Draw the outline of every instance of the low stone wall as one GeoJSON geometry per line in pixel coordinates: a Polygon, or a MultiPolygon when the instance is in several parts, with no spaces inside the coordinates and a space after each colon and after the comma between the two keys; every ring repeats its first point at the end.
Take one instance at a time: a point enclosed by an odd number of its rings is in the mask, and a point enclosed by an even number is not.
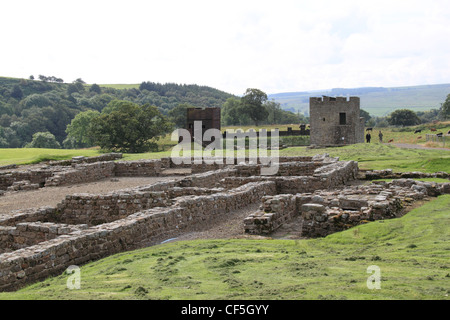
{"type": "Polygon", "coordinates": [[[418,172],[395,172],[391,169],[384,170],[380,170],[362,171],[361,179],[367,180],[390,179],[406,179],[410,178],[414,179],[423,178],[437,178],[450,179],[450,175],[445,172],[428,173],[418,172]]]}
{"type": "Polygon", "coordinates": [[[73,225],[49,223],[35,222],[33,223],[20,223],[13,227],[4,227],[0,226],[0,253],[10,252],[27,247],[56,238],[56,237],[67,234],[87,228],[87,225],[73,225]]]}
{"type": "MultiPolygon", "coordinates": [[[[229,164],[209,164],[205,163],[195,164],[192,159],[186,164],[176,165],[172,158],[166,158],[150,160],[128,161],[113,161],[121,158],[122,154],[113,153],[92,157],[75,157],[69,160],[51,162],[51,166],[45,166],[39,169],[27,170],[20,170],[0,172],[0,190],[6,190],[11,187],[10,191],[28,190],[34,188],[82,183],[95,181],[114,176],[120,177],[149,176],[159,177],[165,169],[176,168],[191,168],[193,174],[222,170],[228,168],[229,164]]],[[[275,159],[267,158],[258,158],[258,164],[238,164],[239,159],[235,159],[233,168],[238,169],[240,176],[249,176],[260,175],[262,165],[276,165],[270,161],[279,163],[278,176],[311,176],[316,169],[327,164],[337,162],[338,158],[331,158],[326,155],[311,157],[280,157],[275,159]]]]}
{"type": "Polygon", "coordinates": [[[276,195],[274,196],[266,196],[262,198],[262,204],[261,209],[262,210],[250,215],[244,219],[244,231],[249,234],[268,235],[280,227],[284,223],[292,220],[297,213],[296,200],[295,196],[291,195],[276,195]]]}
{"type": "Polygon", "coordinates": [[[401,179],[390,183],[376,184],[365,186],[350,187],[342,190],[321,190],[311,193],[270,196],[263,198],[263,203],[260,210],[247,217],[244,221],[245,231],[250,234],[270,234],[284,223],[300,216],[302,220],[302,237],[321,237],[350,228],[359,224],[382,219],[390,219],[402,215],[404,207],[416,201],[431,196],[435,197],[444,194],[450,194],[450,183],[442,184],[436,184],[417,181],[410,179],[401,179]]]}
{"type": "Polygon", "coordinates": [[[265,182],[263,183],[251,183],[225,193],[221,193],[204,196],[189,196],[178,198],[173,206],[166,208],[155,208],[135,213],[123,219],[63,235],[36,245],[0,255],[0,291],[14,290],[26,284],[40,280],[52,275],[59,274],[71,265],[79,265],[123,251],[142,247],[154,244],[167,237],[175,236],[182,231],[193,230],[202,225],[210,223],[224,214],[258,200],[262,197],[276,192],[274,182],[265,182]]]}
{"type": "Polygon", "coordinates": [[[46,179],[52,176],[53,174],[52,170],[40,169],[35,170],[30,170],[16,171],[8,172],[8,171],[0,173],[0,190],[6,190],[15,183],[19,183],[27,181],[30,184],[36,184],[40,186],[40,187],[44,186],[46,179]]]}
{"type": "MultiPolygon", "coordinates": [[[[320,189],[325,189],[344,184],[349,181],[357,178],[358,170],[358,164],[354,161],[348,161],[346,162],[337,162],[324,165],[318,165],[311,176],[268,176],[250,175],[258,172],[257,166],[235,166],[239,177],[226,177],[221,181],[221,185],[226,188],[233,188],[245,183],[261,181],[275,181],[278,194],[292,194],[310,192],[320,189]]],[[[308,172],[303,169],[310,170],[311,166],[302,166],[302,162],[298,164],[302,167],[296,173],[308,172]]],[[[288,168],[290,169],[291,164],[287,163],[288,168]]],[[[283,172],[287,173],[290,171],[286,170],[283,172]]]]}
{"type": "Polygon", "coordinates": [[[162,160],[157,159],[153,160],[128,161],[116,162],[114,172],[116,177],[135,177],[139,176],[143,177],[145,176],[154,177],[159,176],[162,170],[161,161],[162,160]]]}
{"type": "Polygon", "coordinates": [[[83,194],[77,194],[66,196],[65,200],[57,206],[57,221],[61,223],[72,224],[86,224],[90,226],[106,223],[124,218],[133,213],[155,207],[165,207],[170,203],[167,192],[144,192],[131,190],[128,192],[112,193],[103,195],[83,194]]]}
{"type": "Polygon", "coordinates": [[[108,161],[112,161],[120,159],[123,157],[122,153],[107,153],[109,154],[104,154],[97,156],[90,157],[78,156],[72,158],[72,159],[56,161],[50,161],[48,164],[51,166],[69,166],[74,164],[89,163],[101,162],[108,161]]]}
{"type": "Polygon", "coordinates": [[[89,182],[96,181],[110,177],[114,177],[115,163],[113,162],[98,162],[90,164],[83,164],[77,165],[73,168],[60,171],[54,173],[54,175],[46,179],[45,185],[46,187],[53,186],[57,186],[69,184],[73,184],[89,182]]]}
{"type": "MultiPolygon", "coordinates": [[[[322,157],[312,157],[307,165],[297,162],[298,168],[287,158],[280,162],[281,174],[313,174],[308,176],[258,176],[262,164],[239,165],[191,175],[179,180],[173,180],[102,195],[81,194],[69,196],[55,208],[44,208],[26,211],[0,218],[0,224],[3,228],[5,239],[5,251],[14,250],[0,255],[0,291],[14,290],[22,286],[62,272],[70,265],[78,265],[113,254],[154,244],[173,236],[208,226],[226,217],[228,213],[258,202],[264,197],[274,196],[281,190],[301,190],[331,186],[352,179],[357,166],[355,162],[339,163],[336,158],[322,157]],[[54,234],[55,226],[61,226],[61,231],[66,230],[68,234],[54,234]],[[54,223],[44,232],[43,223],[54,223]],[[12,233],[23,232],[19,238],[11,237],[12,233]],[[24,247],[19,245],[22,240],[24,247]]],[[[95,180],[113,176],[156,176],[171,165],[170,159],[156,160],[105,162],[74,164],[71,168],[56,167],[49,171],[51,175],[46,181],[46,185],[58,185],[95,180]]],[[[292,217],[285,213],[293,212],[290,207],[299,205],[297,197],[279,211],[280,215],[273,219],[273,223],[282,223],[292,217]]],[[[270,207],[275,209],[275,202],[272,198],[270,207]]],[[[210,169],[205,167],[199,171],[210,169]]]]}

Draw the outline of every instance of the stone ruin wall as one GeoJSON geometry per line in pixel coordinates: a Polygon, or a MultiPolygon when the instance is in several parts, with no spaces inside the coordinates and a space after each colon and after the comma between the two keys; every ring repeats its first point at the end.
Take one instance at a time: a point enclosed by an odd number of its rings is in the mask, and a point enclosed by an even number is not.
{"type": "MultiPolygon", "coordinates": [[[[69,195],[56,207],[46,207],[35,210],[26,210],[0,218],[0,291],[15,290],[23,286],[61,273],[70,265],[79,265],[117,253],[152,245],[185,232],[199,230],[226,218],[228,213],[264,200],[262,210],[248,217],[244,222],[247,234],[268,234],[283,224],[300,215],[304,220],[302,232],[308,236],[320,236],[346,228],[353,222],[357,224],[367,217],[355,212],[339,212],[339,191],[335,194],[322,195],[320,190],[340,187],[358,176],[358,167],[355,161],[343,161],[325,156],[310,157],[280,157],[278,176],[260,176],[261,164],[238,164],[217,168],[216,164],[191,165],[194,173],[183,178],[100,195],[92,194],[69,195]]],[[[90,181],[100,178],[118,176],[160,176],[166,169],[186,167],[186,164],[176,165],[169,158],[158,160],[72,163],[64,168],[58,165],[52,166],[53,171],[49,169],[25,171],[29,174],[44,177],[44,186],[59,185],[90,181]]],[[[365,210],[372,210],[372,219],[385,218],[386,214],[376,212],[376,205],[371,207],[366,198],[365,210]]],[[[6,173],[18,179],[22,178],[23,171],[6,173]]],[[[450,192],[449,186],[440,188],[439,192],[450,192]]],[[[432,189],[420,185],[421,191],[432,189]]]]}
{"type": "MultiPolygon", "coordinates": [[[[173,180],[102,195],[82,194],[68,196],[56,208],[46,207],[35,210],[26,210],[5,217],[0,220],[1,231],[0,268],[0,290],[14,290],[22,286],[61,272],[71,264],[80,264],[126,250],[147,246],[189,230],[193,230],[210,225],[219,219],[226,219],[226,213],[234,211],[254,203],[258,203],[262,197],[276,194],[280,183],[256,176],[254,181],[241,181],[225,186],[225,179],[238,179],[258,175],[262,164],[232,166],[220,170],[194,174],[179,180],[173,180]]],[[[111,176],[158,176],[164,169],[177,167],[168,159],[156,160],[83,163],[72,163],[70,167],[61,170],[59,166],[52,166],[55,171],[45,170],[46,186],[83,182],[111,176]]],[[[338,165],[337,159],[325,157],[303,157],[291,158],[280,158],[280,172],[309,175],[312,180],[314,171],[332,163],[338,165]],[[311,161],[315,164],[298,164],[296,168],[292,161],[298,159],[311,161]]],[[[34,174],[42,172],[30,170],[26,173],[34,174]]],[[[204,170],[210,170],[208,166],[203,166],[204,170]]],[[[15,175],[20,178],[21,170],[15,175]]]]}
{"type": "MultiPolygon", "coordinates": [[[[165,169],[182,168],[192,168],[191,173],[199,173],[226,168],[229,164],[207,164],[203,163],[199,164],[195,164],[192,158],[181,158],[186,164],[175,164],[170,158],[166,158],[151,160],[127,161],[111,161],[122,158],[121,154],[114,153],[100,156],[86,158],[84,157],[75,157],[71,160],[67,160],[51,162],[47,165],[37,169],[19,170],[0,170],[0,191],[14,191],[36,189],[44,187],[48,187],[97,181],[101,179],[112,177],[153,177],[160,176],[165,169]]],[[[304,162],[313,161],[313,157],[279,157],[279,162],[304,162]]],[[[324,161],[319,156],[316,161],[324,161]]],[[[238,165],[235,160],[233,165],[238,165]]]]}
{"type": "Polygon", "coordinates": [[[383,182],[367,185],[342,188],[331,190],[318,190],[312,193],[284,194],[264,196],[260,210],[248,216],[245,220],[245,232],[249,234],[269,235],[282,225],[300,216],[302,222],[301,235],[308,238],[323,237],[333,233],[342,231],[367,222],[400,217],[405,213],[404,209],[415,201],[450,193],[450,183],[439,184],[417,181],[410,179],[400,179],[387,183],[383,182]]]}
{"type": "MultiPolygon", "coordinates": [[[[94,226],[76,230],[51,239],[37,232],[29,236],[37,241],[42,240],[43,242],[0,255],[0,291],[17,289],[26,284],[41,280],[51,275],[61,274],[69,265],[79,265],[117,253],[156,244],[163,240],[191,230],[210,224],[225,214],[249,204],[259,201],[263,196],[276,193],[273,181],[272,182],[250,183],[234,189],[209,195],[183,196],[173,199],[173,205],[166,207],[158,207],[133,213],[125,218],[94,226]]],[[[2,227],[1,233],[3,238],[7,232],[8,239],[1,242],[11,249],[11,243],[23,234],[17,233],[25,228],[30,229],[44,227],[55,227],[61,224],[32,222],[17,224],[14,228],[2,227]]]]}

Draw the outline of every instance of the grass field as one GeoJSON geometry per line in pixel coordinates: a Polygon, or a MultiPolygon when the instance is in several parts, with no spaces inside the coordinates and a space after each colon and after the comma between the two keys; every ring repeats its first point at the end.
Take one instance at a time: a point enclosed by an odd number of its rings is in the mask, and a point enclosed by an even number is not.
{"type": "MultiPolygon", "coordinates": [[[[305,147],[293,147],[280,150],[280,156],[294,156],[298,155],[309,156],[317,154],[327,153],[333,157],[338,157],[342,160],[353,160],[358,161],[360,169],[368,169],[377,170],[390,168],[397,172],[417,171],[426,172],[434,172],[441,171],[450,172],[450,152],[439,150],[405,149],[387,144],[372,143],[370,144],[360,144],[342,147],[319,149],[309,149],[305,147]]],[[[85,156],[94,156],[102,153],[97,149],[75,150],[47,149],[0,149],[0,165],[17,164],[24,164],[35,163],[42,160],[54,160],[69,159],[74,156],[84,155],[85,156]]],[[[153,153],[129,154],[124,154],[123,160],[155,159],[172,156],[169,149],[165,151],[153,153]]]]}
{"type": "Polygon", "coordinates": [[[439,150],[405,149],[386,144],[373,143],[369,144],[359,144],[343,147],[319,149],[307,149],[306,147],[290,148],[281,150],[280,155],[288,156],[301,155],[309,156],[321,153],[327,153],[333,157],[338,157],[342,160],[354,160],[359,162],[359,168],[364,169],[378,170],[385,169],[392,169],[396,172],[407,172],[411,171],[432,172],[443,171],[450,172],[450,152],[439,150]]]}
{"type": "Polygon", "coordinates": [[[398,219],[373,222],[319,239],[303,240],[259,240],[239,239],[204,241],[171,242],[135,251],[118,254],[81,267],[81,289],[69,290],[66,285],[69,275],[65,274],[51,278],[13,293],[0,293],[0,299],[167,299],[186,300],[235,299],[291,299],[320,299],[396,300],[407,299],[428,300],[448,300],[450,288],[450,252],[448,247],[450,216],[450,194],[427,203],[398,219]],[[367,283],[369,266],[379,267],[381,277],[381,290],[368,289],[367,283]]]}
{"type": "Polygon", "coordinates": [[[75,156],[96,156],[102,153],[97,149],[80,149],[76,150],[68,149],[49,149],[27,148],[19,148],[15,149],[3,148],[0,151],[0,166],[14,164],[20,165],[23,164],[29,164],[38,163],[43,161],[56,160],[60,160],[69,159],[75,156]]]}

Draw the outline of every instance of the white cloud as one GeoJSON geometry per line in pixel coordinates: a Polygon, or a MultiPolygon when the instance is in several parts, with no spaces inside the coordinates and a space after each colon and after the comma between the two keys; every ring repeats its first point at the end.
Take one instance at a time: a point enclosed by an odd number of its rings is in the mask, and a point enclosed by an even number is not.
{"type": "Polygon", "coordinates": [[[312,1],[283,0],[279,1],[230,0],[225,2],[196,0],[190,1],[55,1],[44,0],[40,1],[5,1],[1,3],[0,25],[3,45],[0,54],[0,76],[27,77],[31,74],[55,75],[69,82],[80,77],[90,83],[139,83],[143,81],[191,83],[211,86],[240,95],[249,87],[257,87],[269,93],[338,87],[373,86],[390,86],[450,82],[448,53],[450,48],[450,11],[444,0],[312,1]]]}

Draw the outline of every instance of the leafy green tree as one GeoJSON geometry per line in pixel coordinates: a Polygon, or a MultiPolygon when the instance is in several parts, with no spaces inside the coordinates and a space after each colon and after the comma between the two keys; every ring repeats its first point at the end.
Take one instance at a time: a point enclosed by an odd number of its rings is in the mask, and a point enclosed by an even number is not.
{"type": "Polygon", "coordinates": [[[441,110],[441,118],[444,119],[450,119],[450,94],[448,95],[447,96],[446,100],[443,104],[441,110]]]}
{"type": "Polygon", "coordinates": [[[89,89],[90,92],[93,92],[99,94],[101,93],[101,89],[99,85],[94,83],[89,89]]]}
{"type": "Polygon", "coordinates": [[[12,90],[10,95],[14,98],[19,100],[23,98],[23,92],[21,88],[19,87],[21,86],[15,85],[12,90]]]}
{"type": "Polygon", "coordinates": [[[186,124],[186,118],[187,114],[186,113],[188,108],[193,108],[195,107],[189,104],[185,103],[184,104],[180,104],[170,110],[169,109],[168,115],[171,122],[178,128],[185,128],[186,124]]]}
{"type": "Polygon", "coordinates": [[[258,89],[252,89],[248,88],[244,95],[241,99],[242,112],[250,117],[256,126],[261,122],[268,118],[269,113],[263,104],[267,101],[267,94],[262,91],[258,89]]]}
{"type": "Polygon", "coordinates": [[[67,93],[68,95],[72,95],[74,93],[79,93],[79,87],[75,84],[69,84],[67,88],[67,93]]]}
{"type": "Polygon", "coordinates": [[[157,107],[149,105],[140,106],[128,101],[115,101],[111,103],[111,109],[107,112],[103,112],[97,117],[92,120],[90,129],[96,144],[105,149],[123,152],[134,153],[146,152],[156,147],[155,141],[161,136],[169,133],[173,126],[158,110],[157,107]]]}
{"type": "Polygon", "coordinates": [[[274,101],[266,101],[264,105],[267,110],[268,114],[267,121],[271,124],[281,124],[282,122],[283,111],[280,104],[274,101]]]}
{"type": "Polygon", "coordinates": [[[360,109],[360,117],[363,117],[365,119],[365,123],[366,123],[372,118],[368,112],[362,109],[360,109]]]}
{"type": "Polygon", "coordinates": [[[5,130],[4,128],[0,126],[0,148],[8,148],[9,146],[9,144],[5,136],[5,130]]]}
{"type": "Polygon", "coordinates": [[[34,106],[39,107],[46,107],[52,105],[52,102],[48,96],[44,94],[39,94],[35,93],[28,96],[23,99],[20,103],[21,107],[25,109],[26,109],[30,108],[34,106]]]}
{"type": "Polygon", "coordinates": [[[8,115],[12,115],[14,112],[13,108],[9,105],[4,103],[5,102],[0,101],[0,115],[6,114],[8,115]]]}
{"type": "Polygon", "coordinates": [[[390,125],[401,126],[411,126],[415,125],[420,124],[420,120],[415,112],[411,110],[407,109],[399,109],[393,112],[392,112],[388,118],[388,121],[390,125]]]}
{"type": "Polygon", "coordinates": [[[92,120],[100,115],[99,111],[89,110],[87,111],[78,113],[72,120],[70,124],[68,124],[66,130],[67,136],[66,140],[68,141],[64,144],[65,148],[68,144],[69,140],[71,148],[79,148],[90,147],[94,145],[93,139],[90,133],[90,126],[92,120]]]}
{"type": "Polygon", "coordinates": [[[38,132],[33,134],[33,140],[24,147],[29,148],[46,148],[57,149],[61,148],[60,144],[56,140],[55,136],[52,134],[48,132],[38,132]]]}
{"type": "Polygon", "coordinates": [[[221,120],[224,125],[245,125],[251,122],[248,116],[242,112],[241,105],[241,101],[236,98],[228,98],[223,105],[221,109],[221,120]]]}

